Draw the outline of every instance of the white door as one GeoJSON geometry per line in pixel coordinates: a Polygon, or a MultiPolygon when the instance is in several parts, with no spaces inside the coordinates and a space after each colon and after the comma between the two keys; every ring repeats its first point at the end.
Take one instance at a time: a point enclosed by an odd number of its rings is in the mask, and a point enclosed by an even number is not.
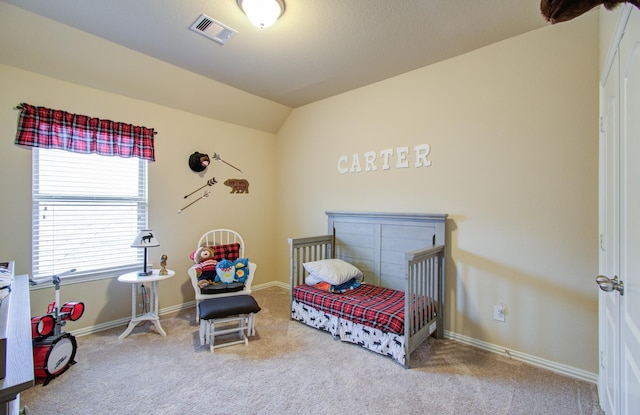
{"type": "Polygon", "coordinates": [[[620,115],[621,127],[620,134],[621,140],[620,201],[620,279],[625,288],[619,299],[620,303],[620,373],[621,414],[640,414],[640,11],[634,8],[632,12],[620,45],[620,55],[621,107],[620,115]]]}
{"type": "MultiPolygon", "coordinates": [[[[608,278],[619,275],[619,186],[619,176],[618,172],[619,162],[619,55],[617,51],[601,92],[601,117],[599,187],[600,200],[599,211],[600,243],[599,274],[608,278]]],[[[601,407],[607,415],[619,414],[618,406],[619,380],[619,296],[614,293],[601,291],[599,295],[599,337],[600,359],[599,382],[598,388],[601,407]]]]}
{"type": "Polygon", "coordinates": [[[600,293],[600,337],[601,361],[599,391],[602,409],[609,415],[620,414],[626,415],[637,414],[640,407],[640,11],[631,7],[631,13],[618,48],[618,56],[614,58],[609,76],[603,86],[602,105],[604,128],[601,161],[601,204],[600,225],[603,238],[601,242],[600,271],[609,280],[599,277],[600,286],[610,291],[600,293]]]}

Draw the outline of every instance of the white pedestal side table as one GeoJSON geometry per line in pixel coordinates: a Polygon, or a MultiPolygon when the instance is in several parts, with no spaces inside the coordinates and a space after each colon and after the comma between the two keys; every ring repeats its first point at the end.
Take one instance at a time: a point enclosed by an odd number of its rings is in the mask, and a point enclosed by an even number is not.
{"type": "MultiPolygon", "coordinates": [[[[151,321],[155,326],[157,330],[162,336],[166,336],[166,333],[161,326],[159,321],[158,300],[158,282],[174,276],[175,272],[171,270],[167,270],[167,275],[159,275],[160,269],[154,269],[152,275],[144,276],[138,275],[138,272],[132,272],[118,276],[118,281],[132,284],[132,318],[126,330],[117,338],[121,340],[128,336],[135,327],[142,322],[147,321],[151,321]],[[148,287],[149,301],[149,311],[139,315],[137,311],[138,301],[137,290],[139,286],[144,284],[148,287]]],[[[143,298],[142,304],[145,304],[143,298]]]]}

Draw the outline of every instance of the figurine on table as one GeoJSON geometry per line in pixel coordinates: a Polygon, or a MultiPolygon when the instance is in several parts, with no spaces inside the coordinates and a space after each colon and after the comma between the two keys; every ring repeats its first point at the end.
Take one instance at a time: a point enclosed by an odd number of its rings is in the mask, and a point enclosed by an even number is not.
{"type": "Polygon", "coordinates": [[[159,274],[160,275],[167,275],[168,273],[166,268],[167,262],[167,255],[163,254],[160,258],[161,271],[160,269],[159,274]]]}

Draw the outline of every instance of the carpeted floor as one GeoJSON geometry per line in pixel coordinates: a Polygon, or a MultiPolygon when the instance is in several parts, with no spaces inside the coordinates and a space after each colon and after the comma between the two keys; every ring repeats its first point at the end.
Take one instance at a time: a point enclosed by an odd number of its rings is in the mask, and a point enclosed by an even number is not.
{"type": "Polygon", "coordinates": [[[149,323],[139,326],[123,341],[117,339],[126,326],[78,338],[77,363],[46,386],[37,385],[21,394],[21,404],[28,406],[30,415],[73,414],[351,414],[567,414],[600,415],[596,386],[449,340],[430,339],[411,355],[414,368],[406,370],[390,359],[355,346],[334,340],[330,335],[289,319],[288,290],[275,287],[253,292],[262,310],[256,317],[256,333],[247,346],[239,345],[216,349],[214,354],[199,345],[198,328],[194,320],[195,308],[160,317],[168,337],[159,336],[149,323]]]}

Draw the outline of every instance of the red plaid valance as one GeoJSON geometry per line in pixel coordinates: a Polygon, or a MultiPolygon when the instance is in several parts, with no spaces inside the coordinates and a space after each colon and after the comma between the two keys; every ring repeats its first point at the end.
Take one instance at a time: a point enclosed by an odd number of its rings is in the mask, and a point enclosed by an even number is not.
{"type": "Polygon", "coordinates": [[[154,129],[134,125],[69,113],[64,111],[38,107],[23,103],[17,108],[21,110],[15,143],[21,145],[64,150],[79,153],[95,153],[108,156],[118,156],[127,158],[134,157],[151,161],[155,161],[154,143],[154,129]]]}

